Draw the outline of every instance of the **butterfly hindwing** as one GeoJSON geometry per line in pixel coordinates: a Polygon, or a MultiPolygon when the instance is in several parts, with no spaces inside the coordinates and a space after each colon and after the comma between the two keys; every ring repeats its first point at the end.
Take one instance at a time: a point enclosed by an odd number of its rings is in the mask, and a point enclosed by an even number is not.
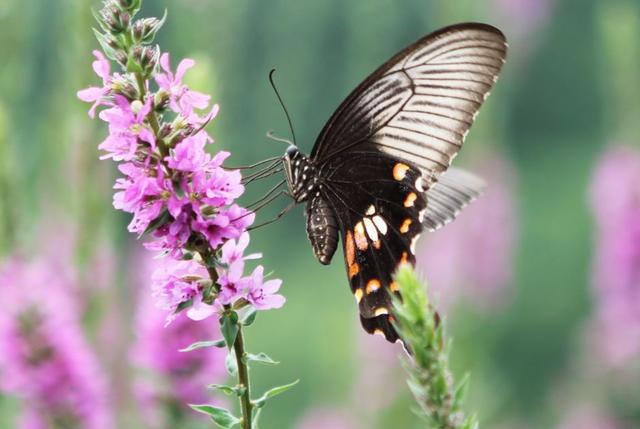
{"type": "Polygon", "coordinates": [[[333,208],[339,221],[346,267],[352,292],[357,300],[362,324],[367,332],[383,334],[389,341],[394,342],[398,339],[389,319],[392,315],[390,294],[398,290],[392,277],[400,263],[415,263],[413,247],[422,229],[420,217],[425,215],[426,201],[421,185],[422,179],[420,170],[415,167],[375,153],[342,155],[336,169],[329,174],[323,187],[323,196],[333,208]]]}

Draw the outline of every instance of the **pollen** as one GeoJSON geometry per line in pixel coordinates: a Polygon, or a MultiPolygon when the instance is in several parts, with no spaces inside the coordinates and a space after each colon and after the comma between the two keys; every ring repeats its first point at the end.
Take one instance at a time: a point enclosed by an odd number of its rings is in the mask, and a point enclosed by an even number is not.
{"type": "Polygon", "coordinates": [[[406,176],[407,171],[409,170],[409,166],[405,164],[401,163],[396,163],[393,169],[393,175],[394,179],[398,181],[402,181],[406,176]]]}
{"type": "Polygon", "coordinates": [[[374,311],[374,315],[377,316],[385,315],[389,314],[389,312],[387,308],[383,307],[379,307],[374,311]]]}
{"type": "Polygon", "coordinates": [[[370,294],[378,290],[381,286],[380,282],[376,279],[372,279],[367,283],[366,288],[366,294],[370,294]]]}
{"type": "Polygon", "coordinates": [[[355,290],[354,295],[357,302],[360,303],[361,300],[363,296],[363,292],[361,288],[355,290]]]}
{"type": "Polygon", "coordinates": [[[416,202],[417,197],[416,193],[412,192],[410,192],[407,196],[404,201],[404,207],[410,207],[414,206],[415,200],[416,202]]]}
{"type": "Polygon", "coordinates": [[[408,218],[406,219],[405,219],[400,227],[400,232],[404,234],[405,233],[409,232],[410,227],[412,223],[412,219],[408,218]]]}

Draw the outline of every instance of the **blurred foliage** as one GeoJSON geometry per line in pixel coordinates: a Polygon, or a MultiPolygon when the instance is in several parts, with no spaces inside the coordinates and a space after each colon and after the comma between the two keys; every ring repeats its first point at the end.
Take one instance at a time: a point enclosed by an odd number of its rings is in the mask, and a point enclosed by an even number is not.
{"type": "MultiPolygon", "coordinates": [[[[519,178],[520,232],[513,302],[489,316],[465,308],[448,315],[452,326],[454,369],[457,373],[473,372],[470,399],[486,428],[508,419],[527,421],[530,428],[552,428],[555,411],[549,397],[573,359],[580,340],[575,338],[589,312],[590,220],[584,199],[594,160],[606,143],[620,138],[637,145],[640,104],[640,1],[556,0],[549,21],[532,34],[511,41],[510,58],[502,78],[469,137],[461,163],[490,147],[505,153],[515,161],[519,178]]],[[[220,147],[232,151],[231,165],[245,164],[282,153],[284,147],[263,137],[272,127],[280,135],[288,135],[284,117],[266,80],[269,69],[277,67],[276,80],[294,120],[300,147],[310,152],[314,138],[343,97],[367,74],[404,45],[441,26],[464,20],[485,21],[509,30],[516,25],[485,2],[472,1],[378,0],[303,2],[292,0],[147,0],[143,14],[158,16],[167,8],[170,16],[157,42],[177,60],[187,55],[199,61],[187,80],[195,89],[211,93],[223,110],[209,129],[220,147]]],[[[127,218],[112,211],[110,186],[116,173],[110,164],[98,162],[96,146],[105,133],[104,126],[86,119],[86,107],[75,98],[76,90],[94,83],[90,51],[98,46],[89,28],[94,25],[90,9],[98,1],[1,0],[0,15],[0,253],[19,249],[26,254],[37,250],[42,231],[57,228],[64,218],[73,226],[77,261],[81,270],[105,237],[119,251],[113,297],[102,304],[122,307],[125,328],[134,308],[122,278],[135,267],[126,259],[131,245],[126,229],[127,218]]],[[[255,372],[258,390],[291,377],[303,379],[294,394],[274,403],[264,428],[288,428],[312,405],[338,406],[349,401],[354,374],[368,361],[354,361],[355,337],[361,334],[339,254],[329,268],[316,263],[305,236],[300,206],[280,222],[253,234],[253,247],[265,253],[265,264],[283,277],[288,303],[282,311],[265,313],[247,334],[250,347],[278,356],[284,364],[268,372],[255,372]]],[[[381,418],[381,422],[409,422],[409,396],[405,392],[381,418]]],[[[131,422],[133,414],[125,399],[119,400],[123,422],[131,422]]],[[[264,184],[249,190],[245,201],[250,202],[268,187],[264,184]]],[[[8,427],[9,418],[0,404],[0,427],[8,427]]],[[[280,209],[275,207],[260,215],[266,220],[280,209]]],[[[359,416],[357,400],[351,411],[359,416]]]]}

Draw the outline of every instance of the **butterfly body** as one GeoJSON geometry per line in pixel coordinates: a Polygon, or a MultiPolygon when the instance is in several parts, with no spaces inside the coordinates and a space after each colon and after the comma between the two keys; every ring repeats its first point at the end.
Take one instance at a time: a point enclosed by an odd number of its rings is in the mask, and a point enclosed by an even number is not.
{"type": "Polygon", "coordinates": [[[455,218],[459,211],[481,193],[484,183],[472,174],[449,166],[460,149],[478,110],[495,82],[505,60],[506,42],[503,33],[486,24],[468,23],[444,28],[421,39],[399,52],[370,75],[344,100],[322,130],[309,157],[291,145],[283,158],[285,174],[290,194],[297,203],[306,202],[307,232],[316,256],[321,263],[328,264],[336,250],[339,236],[342,242],[346,269],[351,291],[357,302],[362,326],[369,333],[382,335],[391,343],[399,340],[393,325],[391,296],[399,292],[392,276],[400,264],[415,264],[415,247],[417,239],[424,230],[436,230],[455,218]]]}

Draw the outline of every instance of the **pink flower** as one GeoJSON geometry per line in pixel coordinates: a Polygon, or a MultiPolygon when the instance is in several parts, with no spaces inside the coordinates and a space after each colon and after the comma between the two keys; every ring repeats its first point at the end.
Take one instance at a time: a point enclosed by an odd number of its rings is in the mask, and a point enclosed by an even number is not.
{"type": "Polygon", "coordinates": [[[591,205],[596,221],[596,253],[593,271],[595,318],[589,330],[592,336],[596,355],[610,367],[622,367],[637,360],[640,355],[640,152],[629,147],[615,146],[606,151],[596,168],[591,188],[591,205]]]}
{"type": "Polygon", "coordinates": [[[137,100],[131,103],[124,97],[120,95],[115,95],[115,106],[100,112],[99,117],[109,124],[109,135],[106,140],[101,143],[98,148],[107,152],[101,159],[111,158],[115,161],[129,161],[133,159],[138,149],[138,141],[147,143],[151,149],[155,148],[155,138],[153,133],[149,127],[145,122],[147,116],[151,110],[153,101],[150,96],[144,104],[137,100]]]}
{"type": "MultiPolygon", "coordinates": [[[[172,73],[170,65],[170,57],[168,53],[164,53],[161,57],[160,62],[161,67],[164,73],[158,73],[155,78],[158,86],[169,94],[170,98],[170,108],[175,112],[180,114],[191,123],[191,120],[198,118],[193,116],[193,109],[205,109],[209,104],[210,97],[204,94],[190,90],[182,82],[185,73],[196,64],[192,59],[183,59],[178,66],[175,75],[172,73]]],[[[216,112],[210,115],[212,120],[217,112],[217,106],[213,106],[216,112]]]]}
{"type": "MultiPolygon", "coordinates": [[[[224,382],[226,374],[224,367],[225,351],[217,348],[206,348],[186,353],[178,351],[195,342],[221,337],[216,321],[197,323],[185,317],[178,318],[168,326],[164,327],[166,313],[155,306],[153,298],[146,290],[151,271],[164,269],[165,259],[154,259],[146,255],[139,254],[136,259],[138,269],[134,284],[139,290],[135,321],[135,341],[130,352],[132,362],[139,371],[135,384],[135,394],[148,424],[154,427],[162,427],[163,418],[162,413],[178,410],[186,415],[192,415],[186,404],[193,403],[204,403],[211,400],[206,388],[207,384],[224,382]]],[[[217,398],[213,402],[221,405],[217,398]]]]}
{"type": "Polygon", "coordinates": [[[193,299],[201,292],[202,288],[200,281],[208,276],[205,269],[198,263],[194,261],[182,261],[178,262],[165,258],[161,260],[165,263],[161,265],[154,271],[152,278],[152,292],[158,307],[171,312],[167,317],[167,324],[171,323],[178,316],[174,313],[182,305],[193,299]]]}
{"type": "Polygon", "coordinates": [[[87,102],[92,102],[93,104],[89,111],[89,116],[94,119],[95,115],[95,112],[98,106],[103,105],[111,106],[112,104],[106,100],[106,96],[111,92],[111,87],[110,63],[100,51],[94,50],[93,54],[96,58],[92,65],[95,73],[103,80],[103,87],[91,87],[77,92],[77,97],[81,100],[87,102]]]}
{"type": "Polygon", "coordinates": [[[177,145],[171,152],[171,156],[166,158],[168,166],[173,169],[184,172],[192,172],[201,171],[221,165],[222,161],[229,156],[229,152],[219,152],[216,156],[216,164],[219,159],[221,163],[216,165],[212,162],[211,156],[205,151],[205,145],[211,141],[207,133],[201,132],[191,136],[187,137],[177,145]]]}
{"type": "Polygon", "coordinates": [[[237,241],[232,239],[228,240],[221,248],[221,256],[220,261],[229,265],[245,260],[258,259],[262,257],[262,253],[256,253],[244,256],[244,252],[249,244],[250,238],[249,233],[244,232],[237,241]]]}
{"type": "Polygon", "coordinates": [[[51,421],[74,422],[75,427],[106,429],[113,428],[112,417],[108,402],[108,393],[106,381],[96,358],[85,339],[79,319],[79,309],[69,295],[68,285],[55,268],[42,261],[30,263],[15,258],[6,262],[0,269],[0,302],[6,303],[0,316],[0,390],[18,397],[24,401],[24,417],[22,421],[24,429],[36,427],[49,428],[51,421]]]}
{"type": "Polygon", "coordinates": [[[632,428],[621,424],[610,416],[594,407],[585,405],[569,411],[569,412],[559,424],[558,429],[630,429],[632,428]]]}
{"type": "Polygon", "coordinates": [[[261,266],[256,267],[251,275],[248,287],[248,294],[246,298],[256,309],[261,310],[275,309],[283,306],[285,302],[285,298],[282,295],[276,294],[283,282],[279,279],[275,279],[269,280],[263,283],[263,274],[264,268],[261,266]]]}
{"type": "Polygon", "coordinates": [[[228,269],[219,275],[218,283],[221,287],[219,297],[218,295],[218,300],[221,304],[226,305],[233,304],[236,300],[245,296],[248,288],[248,279],[242,278],[243,270],[243,264],[241,261],[230,265],[228,269]]]}

